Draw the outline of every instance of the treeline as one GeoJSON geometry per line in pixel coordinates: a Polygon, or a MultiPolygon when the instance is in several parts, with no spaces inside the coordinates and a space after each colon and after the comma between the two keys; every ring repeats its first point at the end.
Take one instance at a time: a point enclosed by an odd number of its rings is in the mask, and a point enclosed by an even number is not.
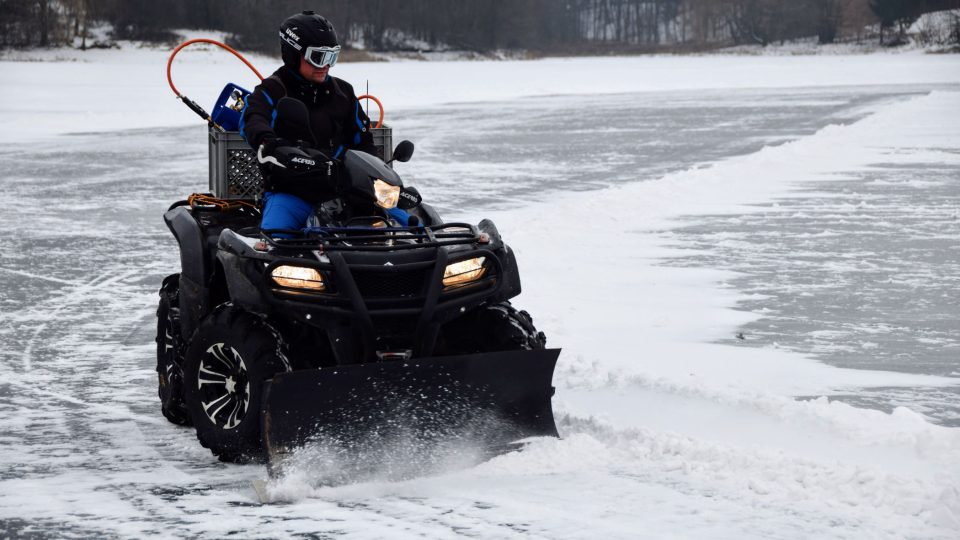
{"type": "Polygon", "coordinates": [[[273,53],[277,48],[276,28],[285,17],[308,7],[333,20],[346,46],[381,51],[433,49],[441,47],[482,52],[501,49],[539,51],[545,53],[598,53],[622,50],[661,50],[665,48],[705,48],[737,44],[766,44],[815,35],[820,43],[863,37],[864,28],[880,23],[880,40],[902,41],[904,29],[923,12],[960,8],[960,0],[406,0],[321,0],[312,2],[281,0],[0,0],[0,47],[24,47],[72,44],[82,48],[104,44],[94,39],[89,29],[105,22],[110,25],[112,39],[171,41],[173,29],[200,28],[225,31],[236,46],[273,53]]]}

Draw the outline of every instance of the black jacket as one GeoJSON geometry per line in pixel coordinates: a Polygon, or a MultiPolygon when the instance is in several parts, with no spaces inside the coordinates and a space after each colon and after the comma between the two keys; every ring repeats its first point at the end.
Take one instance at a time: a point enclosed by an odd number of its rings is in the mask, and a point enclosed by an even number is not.
{"type": "MultiPolygon", "coordinates": [[[[255,151],[267,140],[278,137],[293,141],[301,140],[314,143],[314,147],[335,158],[340,158],[347,149],[355,149],[377,155],[370,129],[370,122],[359,103],[351,85],[343,80],[328,75],[324,83],[318,85],[307,81],[287,67],[282,67],[256,87],[247,100],[240,124],[240,133],[255,151]],[[311,128],[316,140],[312,140],[309,133],[297,132],[290,126],[276,125],[276,106],[280,99],[285,96],[297,99],[305,103],[309,111],[311,128]]],[[[291,193],[312,202],[316,201],[316,193],[305,179],[288,179],[266,177],[265,190],[291,193]]]]}

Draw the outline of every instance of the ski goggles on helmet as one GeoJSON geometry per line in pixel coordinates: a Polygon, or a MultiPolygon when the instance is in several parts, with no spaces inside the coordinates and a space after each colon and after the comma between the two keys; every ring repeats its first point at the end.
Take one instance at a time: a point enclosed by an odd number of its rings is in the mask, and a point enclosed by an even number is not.
{"type": "Polygon", "coordinates": [[[307,62],[316,68],[333,67],[336,63],[338,59],[341,47],[339,45],[332,47],[325,46],[317,47],[307,47],[304,52],[304,57],[307,62]]]}

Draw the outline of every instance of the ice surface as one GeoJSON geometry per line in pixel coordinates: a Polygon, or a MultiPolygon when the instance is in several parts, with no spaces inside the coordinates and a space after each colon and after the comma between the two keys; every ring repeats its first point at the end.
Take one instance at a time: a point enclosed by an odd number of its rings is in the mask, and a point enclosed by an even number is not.
{"type": "MultiPolygon", "coordinates": [[[[558,367],[556,407],[563,440],[533,440],[525,450],[470,468],[399,482],[374,477],[350,486],[317,486],[302,476],[269,485],[279,504],[259,505],[249,481],[265,476],[262,467],[219,464],[197,444],[192,432],[161,420],[155,395],[153,317],[158,283],[179,261],[159,216],[171,202],[207,185],[203,128],[163,128],[192,121],[176,102],[149,101],[150,115],[133,131],[110,131],[130,120],[134,95],[164,97],[160,53],[141,50],[120,73],[117,59],[102,64],[2,62],[5,78],[0,106],[23,136],[41,137],[42,144],[8,144],[0,150],[5,201],[0,217],[0,427],[0,533],[53,537],[268,537],[317,536],[372,537],[623,538],[956,538],[960,528],[960,430],[934,424],[908,405],[885,411],[856,407],[828,396],[859,394],[866,388],[928,388],[938,392],[954,387],[957,377],[835,368],[785,347],[742,347],[720,343],[764,315],[737,309],[778,291],[744,291],[732,286],[744,268],[666,265],[698,246],[678,231],[693,219],[749,221],[765,212],[812,216],[818,208],[793,208],[786,201],[882,165],[955,167],[960,150],[960,92],[919,90],[960,78],[957,58],[910,55],[800,59],[710,58],[584,59],[524,63],[404,64],[368,67],[395,85],[388,96],[405,109],[397,121],[426,136],[422,158],[444,174],[405,164],[428,199],[450,200],[450,218],[492,217],[518,254],[525,292],[517,301],[564,351],[558,367]],[[511,125],[509,111],[527,108],[549,126],[550,112],[568,109],[578,98],[560,95],[537,105],[510,99],[539,93],[618,93],[629,102],[650,98],[654,107],[624,106],[663,128],[695,125],[694,110],[730,109],[704,118],[700,130],[670,140],[669,146],[693,145],[705,159],[676,156],[652,146],[637,160],[537,158],[535,138],[523,139],[524,126],[511,125]],[[485,157],[466,167],[443,161],[446,143],[474,112],[482,111],[475,145],[485,145],[485,157]],[[480,196],[456,198],[456,185],[466,190],[526,163],[528,174],[480,196]],[[51,83],[73,75],[78,108],[61,107],[51,83]],[[921,86],[817,91],[795,88],[887,81],[921,86]],[[525,156],[497,169],[499,133],[525,156]],[[415,111],[426,104],[439,126],[433,136],[415,111]],[[755,140],[726,145],[716,134],[724,128],[755,140]],[[57,133],[93,130],[101,134],[48,137],[57,133]],[[433,107],[436,100],[485,103],[433,107]],[[779,88],[779,92],[744,91],[744,86],[779,88]],[[571,189],[582,178],[590,190],[571,189]],[[745,124],[724,126],[736,116],[745,124]]],[[[240,68],[204,64],[205,52],[184,65],[184,87],[240,68]]],[[[882,206],[884,198],[863,196],[851,201],[835,196],[837,219],[882,206]]],[[[610,119],[612,136],[649,138],[651,132],[610,119]]],[[[557,121],[555,129],[596,133],[596,124],[557,121]]],[[[741,239],[734,232],[718,239],[733,250],[741,239]]],[[[823,262],[841,270],[849,261],[833,256],[823,262]]],[[[605,112],[600,96],[584,100],[605,112]]]]}

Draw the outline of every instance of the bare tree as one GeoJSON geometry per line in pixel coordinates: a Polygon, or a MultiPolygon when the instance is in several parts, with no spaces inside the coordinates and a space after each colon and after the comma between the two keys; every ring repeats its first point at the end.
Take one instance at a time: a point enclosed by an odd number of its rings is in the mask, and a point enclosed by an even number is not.
{"type": "Polygon", "coordinates": [[[895,25],[899,27],[898,35],[893,44],[898,44],[903,42],[906,28],[922,11],[922,6],[916,5],[924,3],[911,0],[870,0],[870,7],[880,20],[880,43],[884,45],[884,29],[893,28],[895,25]]]}
{"type": "MultiPolygon", "coordinates": [[[[800,37],[817,36],[820,43],[830,43],[842,36],[860,36],[871,23],[881,19],[885,31],[898,25],[902,29],[923,9],[943,9],[960,4],[960,0],[456,0],[311,0],[310,7],[333,21],[346,46],[351,44],[379,50],[432,48],[443,46],[469,50],[522,49],[559,53],[650,48],[681,45],[699,47],[722,46],[731,43],[765,44],[800,37]]],[[[302,0],[154,0],[0,0],[0,47],[62,44],[79,37],[79,47],[86,48],[90,21],[107,21],[113,26],[115,39],[172,40],[171,28],[202,27],[227,31],[231,45],[275,54],[278,47],[275,29],[284,18],[303,9],[302,0]]]]}
{"type": "Polygon", "coordinates": [[[819,43],[824,44],[833,43],[837,38],[839,31],[843,24],[844,6],[843,0],[808,0],[813,8],[813,14],[819,43]]]}

